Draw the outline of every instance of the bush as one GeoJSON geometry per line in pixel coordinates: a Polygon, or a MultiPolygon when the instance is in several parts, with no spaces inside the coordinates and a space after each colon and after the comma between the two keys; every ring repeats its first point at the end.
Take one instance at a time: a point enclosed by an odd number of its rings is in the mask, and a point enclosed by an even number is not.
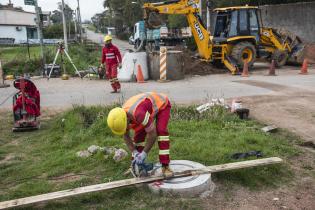
{"type": "MultiPolygon", "coordinates": [[[[61,24],[53,24],[43,29],[43,37],[46,39],[59,39],[63,38],[63,25],[61,24]]],[[[75,30],[75,28],[74,23],[71,23],[70,30],[72,34],[75,30]]],[[[69,26],[67,23],[67,30],[69,30],[69,26]]],[[[69,34],[69,31],[68,32],[69,34]]]]}
{"type": "Polygon", "coordinates": [[[128,40],[131,34],[126,32],[121,32],[123,33],[117,33],[117,35],[116,35],[119,39],[124,40],[128,40]]]}

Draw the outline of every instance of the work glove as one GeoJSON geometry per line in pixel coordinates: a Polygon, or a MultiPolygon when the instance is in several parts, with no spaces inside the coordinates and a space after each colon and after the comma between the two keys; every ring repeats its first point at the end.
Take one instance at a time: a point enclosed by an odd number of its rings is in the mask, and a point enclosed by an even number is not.
{"type": "Polygon", "coordinates": [[[139,153],[136,149],[135,149],[134,151],[133,149],[132,156],[135,160],[136,155],[139,153]]]}
{"type": "Polygon", "coordinates": [[[141,153],[137,153],[135,157],[134,158],[134,162],[135,160],[136,164],[143,164],[147,156],[146,152],[142,151],[141,153]]]}

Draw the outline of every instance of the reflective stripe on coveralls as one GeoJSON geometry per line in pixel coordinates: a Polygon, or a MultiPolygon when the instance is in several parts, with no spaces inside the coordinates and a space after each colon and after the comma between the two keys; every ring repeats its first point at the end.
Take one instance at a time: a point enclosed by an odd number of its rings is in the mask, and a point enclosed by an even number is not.
{"type": "Polygon", "coordinates": [[[127,112],[132,116],[133,120],[135,120],[135,112],[139,104],[143,101],[148,98],[151,102],[153,106],[153,111],[150,116],[152,118],[154,118],[158,112],[158,111],[162,109],[166,106],[168,102],[168,98],[166,95],[153,92],[147,92],[149,93],[145,93],[137,95],[132,97],[123,105],[123,109],[127,112]]]}

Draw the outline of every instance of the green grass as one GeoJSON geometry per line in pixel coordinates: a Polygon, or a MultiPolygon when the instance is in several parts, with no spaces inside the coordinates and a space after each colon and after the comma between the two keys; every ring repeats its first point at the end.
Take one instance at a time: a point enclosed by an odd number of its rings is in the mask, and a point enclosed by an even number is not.
{"type": "MultiPolygon", "coordinates": [[[[76,152],[84,149],[93,144],[101,146],[112,146],[126,149],[122,139],[112,135],[106,124],[106,117],[111,107],[87,107],[78,106],[63,114],[42,122],[42,127],[39,131],[24,133],[12,133],[10,130],[12,122],[9,114],[2,119],[0,126],[0,161],[10,154],[13,158],[9,161],[0,164],[0,201],[76,187],[122,179],[126,178],[123,174],[129,167],[129,158],[119,163],[115,163],[111,158],[105,159],[103,154],[99,153],[86,159],[76,157],[76,152]],[[57,180],[60,176],[66,174],[77,174],[81,176],[77,179],[57,180]]],[[[210,165],[234,162],[230,157],[234,152],[245,152],[251,150],[259,150],[263,152],[265,157],[278,156],[285,159],[289,158],[300,153],[291,145],[295,138],[281,131],[277,134],[269,135],[260,131],[261,125],[251,120],[245,121],[241,120],[219,108],[209,112],[199,115],[193,107],[181,107],[173,106],[172,117],[169,128],[171,135],[171,158],[191,160],[210,165]]],[[[105,209],[156,209],[162,206],[166,209],[202,209],[202,200],[196,198],[186,199],[169,196],[159,196],[149,193],[147,189],[141,189],[134,187],[120,189],[84,195],[47,203],[45,208],[54,209],[88,209],[92,208],[105,209]]],[[[291,181],[294,175],[287,164],[260,167],[219,173],[213,175],[214,180],[228,186],[232,189],[240,185],[252,190],[262,190],[266,188],[276,188],[291,181]]],[[[149,161],[158,161],[157,148],[156,145],[149,155],[149,161]]]]}
{"type": "MultiPolygon", "coordinates": [[[[31,73],[36,75],[40,75],[41,71],[40,72],[41,60],[40,62],[41,55],[40,46],[30,46],[30,58],[28,55],[28,51],[26,46],[20,46],[18,47],[6,47],[0,48],[0,56],[5,74],[12,74],[19,75],[23,73],[31,73]]],[[[81,70],[89,69],[87,68],[91,65],[96,67],[99,63],[101,55],[101,47],[93,46],[80,45],[76,44],[70,44],[69,47],[69,54],[77,68],[81,70]]],[[[46,63],[52,63],[54,59],[57,50],[57,46],[45,46],[44,49],[46,63]]],[[[65,66],[68,74],[74,74],[75,71],[72,66],[68,59],[64,57],[65,66]]],[[[57,64],[61,63],[60,55],[57,60],[57,64]]]]}

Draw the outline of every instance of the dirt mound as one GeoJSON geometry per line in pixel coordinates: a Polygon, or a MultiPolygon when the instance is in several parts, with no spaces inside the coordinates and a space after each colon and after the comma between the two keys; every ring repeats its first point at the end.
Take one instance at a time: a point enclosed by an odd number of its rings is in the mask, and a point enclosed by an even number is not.
{"type": "Polygon", "coordinates": [[[184,51],[184,68],[185,74],[192,75],[206,75],[211,74],[226,73],[227,71],[226,69],[222,68],[223,69],[214,67],[210,62],[207,62],[203,61],[200,59],[195,57],[192,53],[188,51],[184,51]]]}

